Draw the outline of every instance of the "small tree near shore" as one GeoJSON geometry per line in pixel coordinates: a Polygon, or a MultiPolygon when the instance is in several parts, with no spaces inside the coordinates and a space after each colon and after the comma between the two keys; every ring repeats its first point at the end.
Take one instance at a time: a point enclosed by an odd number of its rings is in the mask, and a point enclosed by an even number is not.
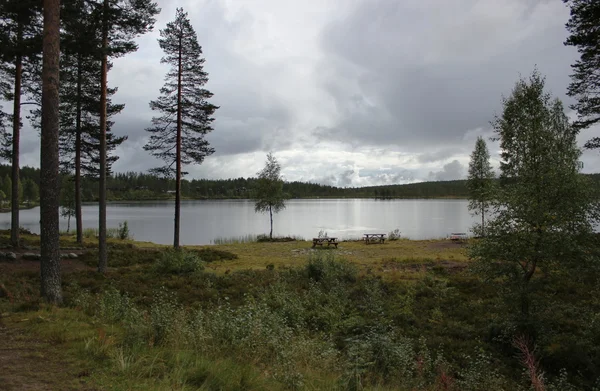
{"type": "Polygon", "coordinates": [[[73,178],[65,175],[62,182],[60,197],[60,213],[61,217],[67,218],[67,233],[71,232],[70,231],[70,224],[71,218],[76,216],[75,184],[73,178]]]}
{"type": "Polygon", "coordinates": [[[283,181],[281,177],[281,167],[272,153],[268,153],[265,166],[261,171],[257,173],[258,177],[258,186],[255,195],[255,212],[260,212],[262,213],[269,212],[270,220],[270,231],[269,238],[272,239],[273,227],[273,213],[277,213],[285,208],[285,204],[286,196],[283,191],[283,181]]]}
{"type": "Polygon", "coordinates": [[[485,237],[485,215],[491,205],[491,200],[493,196],[494,174],[489,160],[490,156],[484,139],[480,135],[476,142],[474,151],[471,155],[471,159],[469,165],[469,169],[467,185],[469,192],[469,210],[475,215],[481,215],[481,227],[475,227],[474,231],[480,235],[485,237]]]}

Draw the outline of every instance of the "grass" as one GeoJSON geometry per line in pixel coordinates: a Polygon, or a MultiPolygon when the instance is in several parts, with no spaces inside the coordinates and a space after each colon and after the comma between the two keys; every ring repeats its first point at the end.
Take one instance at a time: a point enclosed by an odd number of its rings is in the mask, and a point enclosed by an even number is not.
{"type": "MultiPolygon", "coordinates": [[[[313,249],[308,241],[231,243],[207,246],[188,246],[185,257],[166,255],[166,245],[111,240],[108,272],[102,276],[94,271],[97,254],[93,248],[81,259],[90,269],[65,271],[63,287],[68,308],[52,308],[41,305],[36,298],[39,285],[39,270],[8,268],[0,264],[0,282],[11,297],[0,298],[0,313],[9,327],[52,344],[60,357],[74,357],[77,366],[89,371],[89,383],[100,389],[173,389],[238,390],[243,389],[364,390],[526,390],[520,364],[510,343],[502,342],[505,314],[494,288],[470,274],[464,246],[444,240],[417,241],[400,240],[370,245],[359,242],[342,242],[337,249],[313,249]]],[[[599,353],[590,341],[599,338],[590,319],[600,311],[597,290],[588,280],[575,283],[557,279],[540,292],[539,300],[552,297],[548,312],[548,336],[538,340],[542,367],[547,370],[550,385],[562,367],[590,378],[576,380],[589,387],[599,353]],[[572,303],[586,311],[574,311],[572,303]]],[[[86,246],[95,247],[95,238],[85,238],[86,246]]],[[[36,236],[24,235],[24,241],[40,241],[36,236]]],[[[73,238],[61,238],[62,244],[68,243],[73,238]]],[[[0,242],[8,239],[0,234],[0,242]]]]}

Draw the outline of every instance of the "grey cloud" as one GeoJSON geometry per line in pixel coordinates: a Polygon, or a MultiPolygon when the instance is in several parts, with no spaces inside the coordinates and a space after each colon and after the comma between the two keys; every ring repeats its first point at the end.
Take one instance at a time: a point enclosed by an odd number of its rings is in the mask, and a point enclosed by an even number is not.
{"type": "Polygon", "coordinates": [[[455,155],[466,152],[461,148],[443,148],[436,151],[422,153],[417,156],[417,161],[420,163],[430,163],[445,160],[455,155]]]}
{"type": "Polygon", "coordinates": [[[463,165],[457,160],[453,160],[453,161],[443,166],[442,171],[432,172],[429,173],[429,180],[440,181],[455,180],[460,179],[464,179],[465,169],[463,165]]]}
{"type": "MultiPolygon", "coordinates": [[[[261,89],[258,81],[265,81],[265,72],[281,72],[286,64],[278,64],[274,70],[259,68],[246,58],[236,54],[233,49],[237,37],[254,22],[250,14],[242,14],[233,19],[228,16],[221,2],[212,0],[206,0],[199,9],[197,3],[190,1],[184,6],[195,28],[206,59],[205,69],[209,74],[209,81],[206,86],[214,95],[211,102],[221,107],[215,114],[214,131],[206,137],[215,149],[215,155],[228,155],[263,150],[284,148],[290,146],[291,138],[287,133],[291,123],[291,109],[272,95],[269,90],[261,89]]],[[[111,84],[120,88],[113,101],[126,104],[126,108],[115,120],[114,133],[129,135],[128,143],[146,139],[147,133],[143,130],[150,126],[152,116],[160,114],[150,110],[148,102],[158,97],[168,67],[158,63],[163,54],[157,44],[158,30],[174,17],[174,5],[165,1],[158,1],[163,8],[154,32],[139,39],[140,51],[115,61],[115,65],[109,76],[111,84]]],[[[142,151],[135,154],[146,153],[142,151]]]]}
{"type": "Polygon", "coordinates": [[[512,23],[494,15],[495,10],[484,12],[477,6],[497,7],[500,11],[511,10],[509,4],[488,1],[475,3],[463,0],[461,4],[432,2],[410,3],[374,0],[361,2],[350,14],[327,27],[322,36],[323,49],[337,56],[331,66],[342,72],[330,72],[323,83],[337,102],[342,117],[336,127],[341,137],[350,137],[372,145],[392,143],[414,149],[447,143],[460,144],[462,137],[467,130],[487,125],[500,106],[501,94],[509,94],[520,72],[526,75],[538,64],[541,72],[548,76],[548,86],[557,95],[564,98],[570,67],[576,56],[573,50],[564,47],[562,43],[566,36],[564,22],[568,17],[567,11],[549,21],[538,15],[548,13],[549,2],[540,1],[522,9],[512,23]],[[461,9],[460,24],[448,25],[454,9],[461,9]],[[436,6],[447,7],[450,14],[442,12],[440,21],[431,10],[436,6]],[[357,107],[356,94],[373,103],[367,107],[357,107]]]}

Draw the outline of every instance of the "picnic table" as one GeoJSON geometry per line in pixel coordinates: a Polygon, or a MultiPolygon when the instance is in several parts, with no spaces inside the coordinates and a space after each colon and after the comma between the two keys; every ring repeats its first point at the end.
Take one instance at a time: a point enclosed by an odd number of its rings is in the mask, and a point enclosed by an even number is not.
{"type": "Polygon", "coordinates": [[[387,234],[379,234],[367,233],[369,234],[364,234],[364,239],[366,243],[366,244],[373,243],[379,243],[383,244],[385,240],[385,235],[387,234]]]}
{"type": "Polygon", "coordinates": [[[453,241],[462,241],[467,239],[467,234],[465,233],[452,233],[449,235],[449,239],[453,241]]]}
{"type": "Polygon", "coordinates": [[[338,242],[336,237],[320,237],[316,238],[313,238],[313,243],[312,247],[314,248],[318,245],[323,246],[323,244],[327,244],[327,246],[334,245],[336,249],[337,247],[339,242],[338,242]]]}

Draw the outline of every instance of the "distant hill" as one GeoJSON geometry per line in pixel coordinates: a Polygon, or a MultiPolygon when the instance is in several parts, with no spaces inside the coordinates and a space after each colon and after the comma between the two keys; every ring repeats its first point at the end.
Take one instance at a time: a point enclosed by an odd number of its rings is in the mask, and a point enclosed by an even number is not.
{"type": "MultiPolygon", "coordinates": [[[[371,198],[380,199],[411,198],[468,198],[466,180],[454,180],[452,181],[437,181],[392,185],[345,188],[297,181],[284,183],[284,191],[294,198],[371,198]]],[[[107,179],[108,196],[109,200],[144,200],[167,199],[173,197],[174,181],[143,173],[127,172],[129,173],[115,173],[107,179]]],[[[218,180],[198,179],[182,181],[182,197],[193,199],[212,199],[251,198],[256,184],[256,178],[236,178],[218,180]]],[[[90,178],[85,178],[82,182],[82,193],[84,201],[93,201],[97,199],[97,182],[90,178]]],[[[24,166],[21,170],[21,179],[29,178],[39,184],[39,169],[24,166]]],[[[0,187],[4,178],[10,177],[10,165],[0,165],[0,187]]],[[[583,174],[590,176],[596,183],[600,183],[600,174],[583,174]]]]}

